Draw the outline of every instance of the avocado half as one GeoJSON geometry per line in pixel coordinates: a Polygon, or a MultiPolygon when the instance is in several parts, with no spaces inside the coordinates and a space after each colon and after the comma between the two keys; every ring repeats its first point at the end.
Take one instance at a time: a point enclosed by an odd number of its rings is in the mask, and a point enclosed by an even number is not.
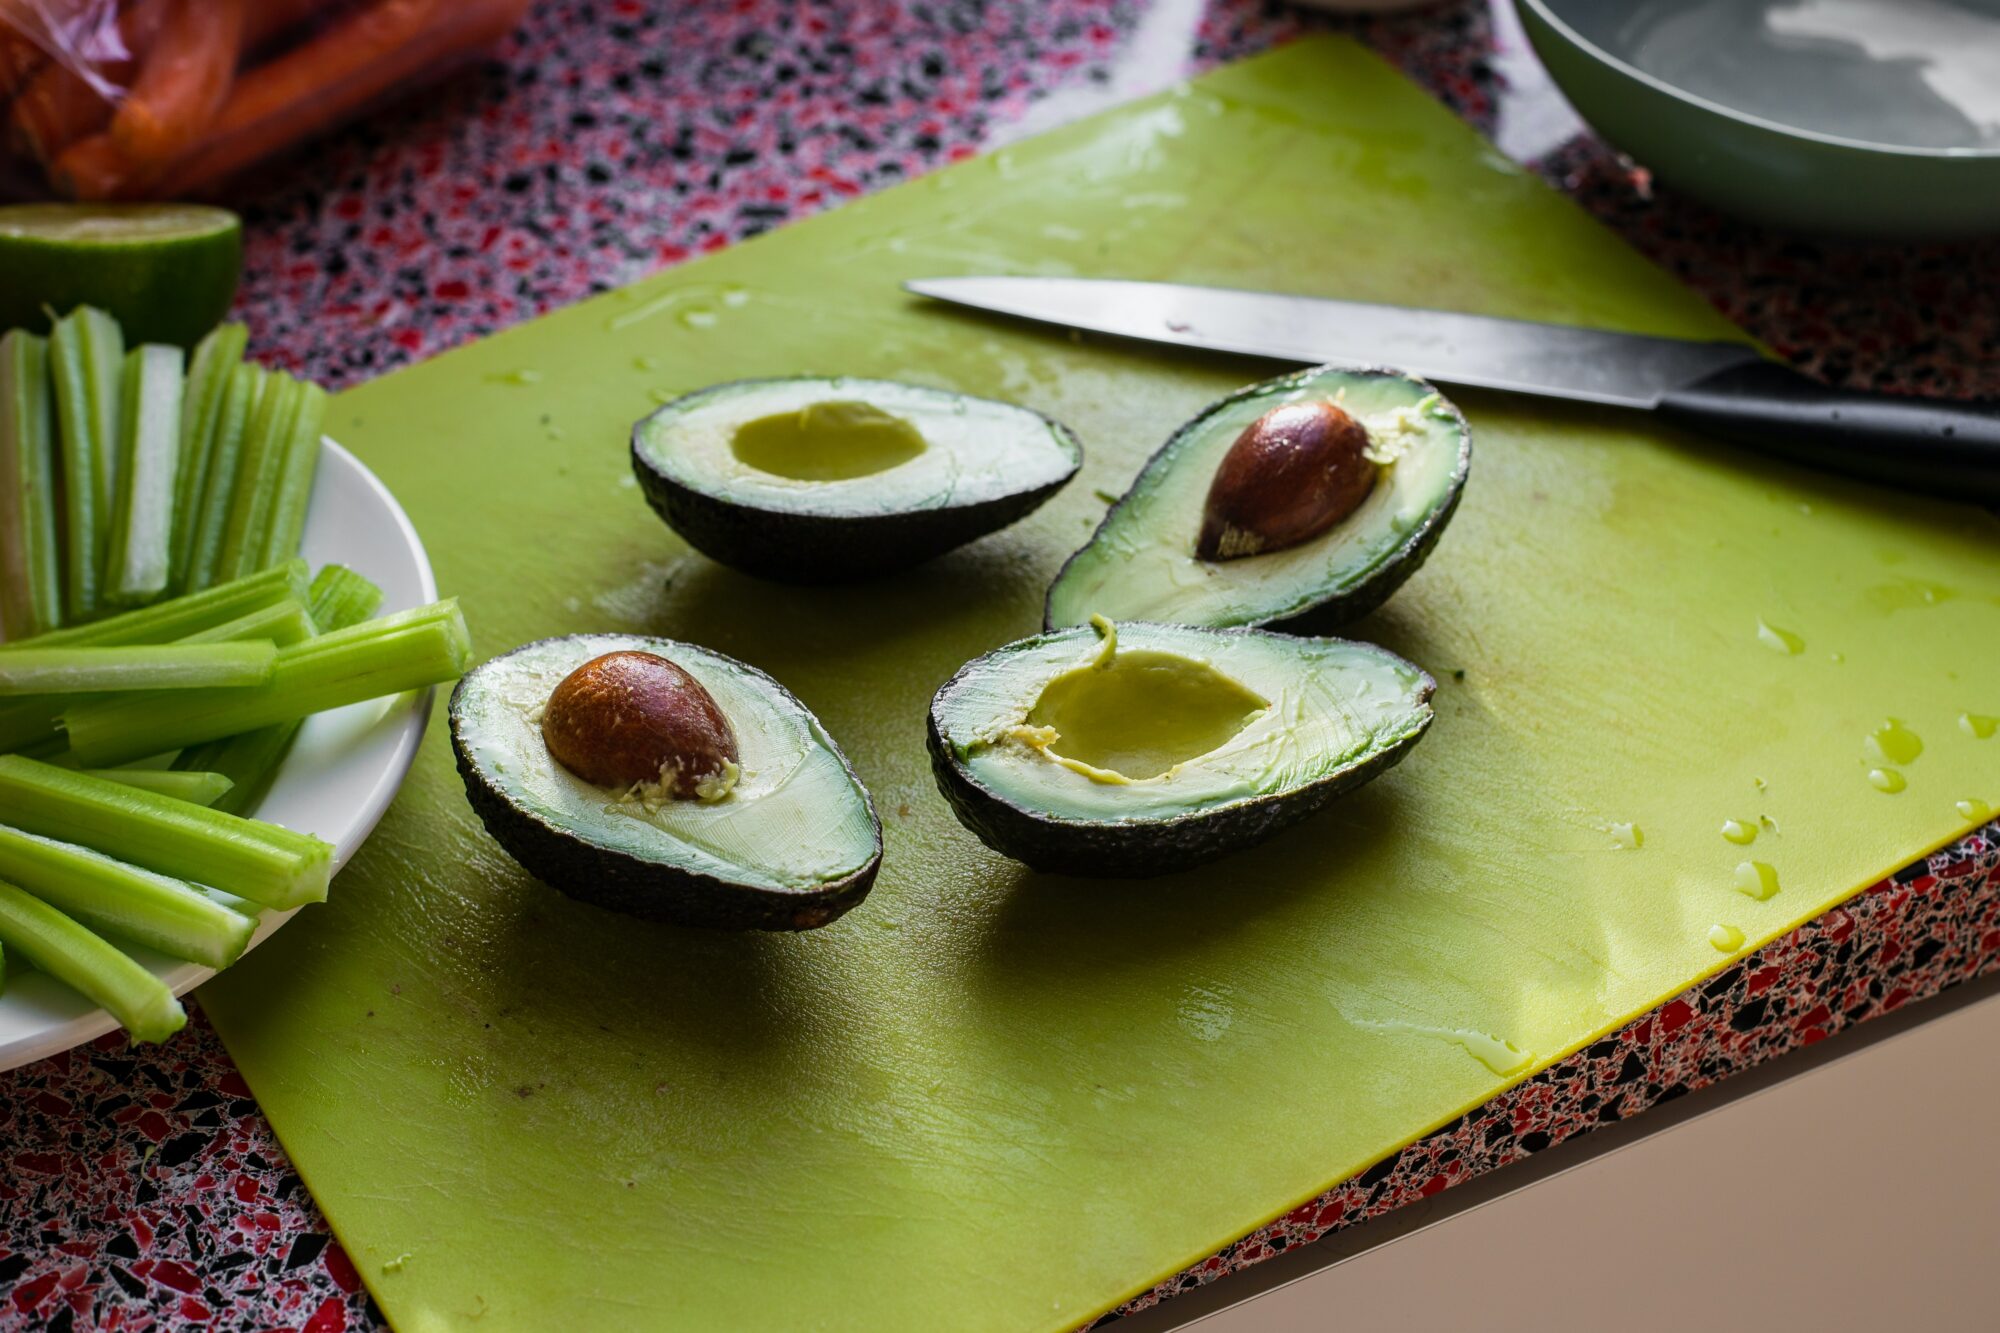
{"type": "Polygon", "coordinates": [[[961,821],[992,849],[1042,871],[1108,877],[1151,877],[1206,862],[1268,838],[1397,764],[1431,723],[1433,680],[1419,668],[1374,644],[1247,630],[1099,620],[1093,627],[1053,631],[1018,641],[971,661],[936,694],[929,713],[929,748],[935,780],[961,821]]]}
{"type": "Polygon", "coordinates": [[[821,724],[800,701],[771,677],[733,659],[694,645],[658,638],[597,633],[539,640],[488,661],[461,679],[448,706],[452,744],[469,801],[491,835],[530,873],[568,896],[632,915],[690,926],[731,929],[804,930],[827,924],[862,900],[876,877],[882,853],[881,827],[869,795],[821,724]],[[654,800],[585,782],[555,761],[542,737],[540,713],[558,683],[586,661],[619,650],[656,654],[681,667],[707,689],[733,728],[740,751],[741,777],[723,800],[654,800]]]}
{"type": "Polygon", "coordinates": [[[648,502],[679,535],[712,559],[764,578],[797,583],[837,582],[881,574],[925,561],[1014,522],[1041,505],[1077,473],[1082,448],[1067,428],[1023,407],[918,385],[841,377],[799,377],[722,383],[679,398],[636,424],[632,440],[633,467],[648,502]]]}
{"type": "Polygon", "coordinates": [[[1299,632],[1335,628],[1377,607],[1419,567],[1435,546],[1460,498],[1470,463],[1471,435],[1461,412],[1425,380],[1393,369],[1322,366],[1253,385],[1214,403],[1172,435],[1107,514],[1088,543],[1069,558],[1047,593],[1044,625],[1055,629],[1086,624],[1092,615],[1216,627],[1278,625],[1299,632]],[[1335,401],[1363,426],[1379,459],[1375,484],[1358,508],[1325,532],[1300,544],[1244,558],[1210,561],[1194,555],[1209,489],[1221,460],[1247,426],[1280,405],[1311,400],[1335,401]]]}

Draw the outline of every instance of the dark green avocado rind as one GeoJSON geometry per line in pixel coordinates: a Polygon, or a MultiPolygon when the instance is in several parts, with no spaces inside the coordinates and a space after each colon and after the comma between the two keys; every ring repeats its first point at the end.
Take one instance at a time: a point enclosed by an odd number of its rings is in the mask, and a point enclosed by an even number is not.
{"type": "Polygon", "coordinates": [[[1332,371],[1355,376],[1386,376],[1407,380],[1438,396],[1439,403],[1450,410],[1458,430],[1458,457],[1445,494],[1395,552],[1358,584],[1332,591],[1299,610],[1245,623],[1242,628],[1269,628],[1292,634],[1319,634],[1348,624],[1382,605],[1429,558],[1460,501],[1469,471],[1471,443],[1470,427],[1457,405],[1426,379],[1385,365],[1346,367],[1329,363],[1253,384],[1213,402],[1179,428],[1148,459],[1123,495],[1110,507],[1088,540],[1064,561],[1044,598],[1044,629],[1054,629],[1052,603],[1055,590],[1074,563],[1097,542],[1146,477],[1157,468],[1170,465],[1179,445],[1218,411],[1249,398],[1287,391],[1297,383],[1332,371]]]}
{"type": "MultiPolygon", "coordinates": [[[[1435,679],[1401,658],[1422,679],[1414,699],[1425,706],[1421,724],[1406,736],[1310,783],[1167,819],[1117,822],[1063,819],[1011,800],[980,782],[956,756],[940,722],[940,710],[951,694],[979,668],[984,656],[966,664],[935,694],[928,716],[927,746],[936,785],[961,822],[992,850],[1042,872],[1106,878],[1149,878],[1200,865],[1255,845],[1323,810],[1340,796],[1371,781],[1400,762],[1428,729],[1434,716],[1427,705],[1435,690],[1435,679]]],[[[1220,635],[1260,632],[1246,627],[1219,629],[1185,627],[1220,635]]],[[[1047,633],[996,651],[1033,645],[1047,633]]],[[[1374,645],[1365,645],[1388,657],[1396,656],[1374,645]]]]}
{"type": "MultiPolygon", "coordinates": [[[[842,879],[793,892],[740,883],[596,845],[507,799],[504,787],[480,769],[461,736],[462,701],[480,673],[477,667],[455,687],[448,708],[453,751],[468,801],[490,835],[530,874],[568,897],[632,916],[692,927],[732,930],[802,931],[823,926],[843,915],[866,897],[879,871],[883,848],[881,824],[871,796],[831,737],[826,742],[866,802],[874,835],[874,853],[865,865],[842,879]]],[[[767,674],[739,663],[745,671],[764,680],[789,706],[808,712],[798,699],[767,674]]],[[[523,644],[502,658],[561,640],[565,635],[523,644]]]]}
{"type": "Polygon", "coordinates": [[[797,376],[723,382],[678,398],[634,424],[631,443],[632,464],[643,495],[657,514],[691,546],[718,562],[771,581],[806,584],[837,583],[878,576],[922,563],[1025,518],[1070,482],[1082,465],[1082,449],[1074,434],[1059,422],[1016,404],[1002,405],[1037,416],[1070,452],[1070,469],[1049,484],[984,500],[864,516],[813,515],[750,505],[686,485],[658,468],[643,445],[644,428],[657,417],[683,409],[691,400],[752,385],[825,377],[797,376]]]}

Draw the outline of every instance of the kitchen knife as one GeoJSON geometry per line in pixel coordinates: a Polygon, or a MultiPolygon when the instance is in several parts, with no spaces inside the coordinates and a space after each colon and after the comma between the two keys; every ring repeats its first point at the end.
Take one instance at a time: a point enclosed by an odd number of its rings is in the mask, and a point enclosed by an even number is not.
{"type": "Polygon", "coordinates": [[[1308,364],[1332,361],[1396,366],[1441,382],[1589,402],[1640,411],[1764,452],[1868,480],[1988,504],[2000,504],[2000,404],[1941,401],[1829,388],[1736,342],[1699,342],[1449,312],[1302,296],[1166,283],[1076,278],[973,276],[913,280],[905,286],[916,294],[980,310],[1129,338],[1308,364]]]}

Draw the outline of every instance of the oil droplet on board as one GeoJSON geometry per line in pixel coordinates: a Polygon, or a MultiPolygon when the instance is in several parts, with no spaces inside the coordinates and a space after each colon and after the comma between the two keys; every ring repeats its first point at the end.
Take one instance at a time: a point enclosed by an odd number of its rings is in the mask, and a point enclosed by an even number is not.
{"type": "Polygon", "coordinates": [[[1875,768],[1869,770],[1867,777],[1869,782],[1876,790],[1888,794],[1898,794],[1907,788],[1907,782],[1903,775],[1895,769],[1875,768]]]}
{"type": "Polygon", "coordinates": [[[1983,740],[1992,738],[2000,727],[2000,718],[1967,712],[1961,715],[1958,721],[1960,728],[1973,738],[1983,740]]]}
{"type": "Polygon", "coordinates": [[[1923,744],[1919,736],[1898,719],[1889,718],[1869,734],[1863,746],[1870,758],[1884,764],[1906,765],[1912,762],[1922,753],[1923,744]]]}
{"type": "Polygon", "coordinates": [[[1758,622],[1757,637],[1758,641],[1774,651],[1787,655],[1798,655],[1805,649],[1805,641],[1799,635],[1771,625],[1761,619],[1758,622]]]}
{"type": "Polygon", "coordinates": [[[1641,847],[1644,841],[1643,831],[1634,823],[1624,822],[1607,824],[1603,830],[1611,835],[1615,847],[1621,850],[1635,850],[1641,847]]]}
{"type": "Polygon", "coordinates": [[[1370,1030],[1399,1034],[1422,1035],[1458,1045],[1494,1073],[1503,1076],[1518,1072],[1532,1061],[1533,1055],[1508,1041],[1476,1030],[1429,1026],[1393,1020],[1350,1020],[1357,1026],[1370,1030]]]}
{"type": "Polygon", "coordinates": [[[1778,877],[1774,867],[1766,863],[1746,860],[1735,868],[1735,884],[1737,891],[1757,901],[1767,901],[1779,891],[1778,877]]]}
{"type": "Polygon", "coordinates": [[[1743,946],[1745,939],[1744,934],[1737,926],[1726,924],[1718,924],[1712,927],[1708,935],[1708,941],[1718,952],[1733,953],[1743,946]]]}
{"type": "Polygon", "coordinates": [[[1993,818],[1995,814],[1994,808],[1987,802],[1974,798],[1969,798],[1955,802],[1955,807],[1960,815],[1966,819],[1984,822],[1993,818]]]}
{"type": "Polygon", "coordinates": [[[1725,840],[1738,845],[1747,845],[1753,842],[1757,835],[1757,827],[1734,819],[1729,819],[1724,821],[1721,827],[1721,834],[1725,840]]]}

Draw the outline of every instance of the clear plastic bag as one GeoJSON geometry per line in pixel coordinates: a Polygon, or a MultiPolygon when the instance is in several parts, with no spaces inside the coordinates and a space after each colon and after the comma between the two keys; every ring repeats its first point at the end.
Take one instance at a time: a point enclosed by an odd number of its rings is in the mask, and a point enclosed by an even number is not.
{"type": "Polygon", "coordinates": [[[513,28],[528,0],[0,0],[0,194],[94,200],[185,197],[207,193],[240,172],[468,59],[513,28]]]}

